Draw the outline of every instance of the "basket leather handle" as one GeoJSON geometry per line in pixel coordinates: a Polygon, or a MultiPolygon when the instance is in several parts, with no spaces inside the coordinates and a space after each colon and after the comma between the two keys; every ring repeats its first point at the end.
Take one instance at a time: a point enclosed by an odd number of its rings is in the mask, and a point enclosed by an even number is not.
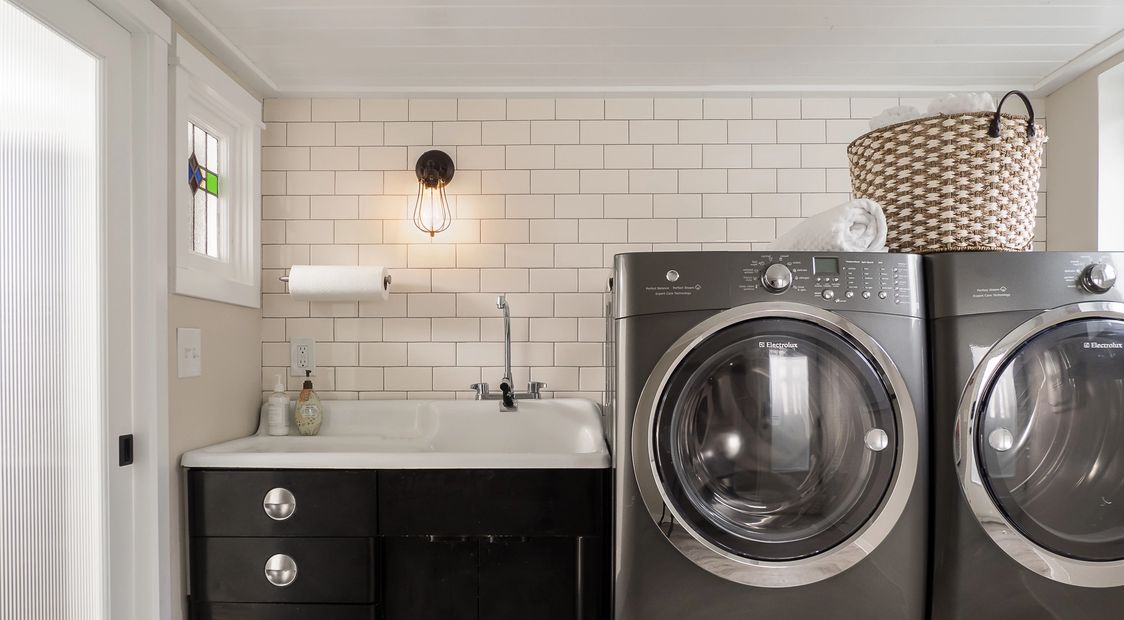
{"type": "Polygon", "coordinates": [[[1012,95],[1017,95],[1023,102],[1029,114],[1029,118],[1027,124],[1027,131],[1028,137],[1036,137],[1035,116],[1031,102],[1027,95],[1021,91],[1013,90],[1005,94],[1000,101],[992,119],[988,132],[989,136],[993,138],[1000,138],[1001,111],[1004,104],[1008,97],[1012,95]]]}

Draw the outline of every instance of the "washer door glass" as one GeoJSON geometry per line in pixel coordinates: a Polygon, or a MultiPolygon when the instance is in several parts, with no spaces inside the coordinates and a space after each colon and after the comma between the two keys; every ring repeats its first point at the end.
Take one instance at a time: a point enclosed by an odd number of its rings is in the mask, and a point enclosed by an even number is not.
{"type": "Polygon", "coordinates": [[[679,517],[696,536],[728,552],[751,559],[780,561],[812,556],[850,539],[877,511],[892,481],[898,444],[895,402],[880,373],[853,342],[815,323],[783,317],[746,320],[715,333],[687,354],[668,380],[657,409],[653,450],[661,485],[679,517]]]}
{"type": "Polygon", "coordinates": [[[1124,560],[1124,322],[1110,319],[1083,319],[1061,324],[1035,335],[1013,353],[981,400],[981,417],[975,440],[980,468],[989,493],[1011,523],[1031,541],[1059,555],[1087,561],[1124,560]]]}

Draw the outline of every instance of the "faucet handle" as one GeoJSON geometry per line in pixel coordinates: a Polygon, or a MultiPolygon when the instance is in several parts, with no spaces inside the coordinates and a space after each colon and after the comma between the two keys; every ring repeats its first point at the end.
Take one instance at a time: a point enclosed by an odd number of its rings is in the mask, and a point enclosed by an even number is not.
{"type": "Polygon", "coordinates": [[[481,382],[482,383],[472,383],[469,387],[476,392],[476,399],[479,400],[486,398],[489,394],[489,384],[481,382]]]}
{"type": "Polygon", "coordinates": [[[538,399],[540,396],[541,390],[548,387],[548,384],[544,382],[534,381],[530,381],[528,385],[528,391],[531,395],[533,399],[538,399]]]}

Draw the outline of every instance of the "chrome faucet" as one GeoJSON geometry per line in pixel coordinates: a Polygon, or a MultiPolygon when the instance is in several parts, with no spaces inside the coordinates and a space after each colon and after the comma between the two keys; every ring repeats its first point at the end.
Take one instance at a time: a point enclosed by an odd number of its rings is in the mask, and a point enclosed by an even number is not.
{"type": "Polygon", "coordinates": [[[512,373],[511,366],[511,340],[509,307],[506,301],[506,295],[501,295],[497,297],[497,308],[502,311],[504,326],[504,365],[505,373],[501,381],[500,387],[503,394],[502,398],[504,408],[515,408],[512,373]]]}
{"type": "Polygon", "coordinates": [[[499,295],[496,304],[498,309],[502,310],[504,322],[504,375],[501,380],[500,387],[501,393],[497,395],[491,392],[488,383],[475,383],[470,386],[476,393],[475,400],[501,400],[501,411],[514,411],[518,409],[517,398],[529,398],[533,400],[541,399],[541,390],[547,387],[546,383],[534,381],[529,382],[527,393],[515,393],[511,367],[511,336],[509,307],[505,295],[499,295]]]}

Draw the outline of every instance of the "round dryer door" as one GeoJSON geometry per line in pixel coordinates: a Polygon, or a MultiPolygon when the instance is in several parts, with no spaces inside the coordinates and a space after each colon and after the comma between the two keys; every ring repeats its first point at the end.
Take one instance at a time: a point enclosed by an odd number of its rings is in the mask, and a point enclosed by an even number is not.
{"type": "MultiPolygon", "coordinates": [[[[905,386],[890,384],[885,355],[853,326],[834,315],[801,312],[745,315],[745,307],[718,316],[669,351],[675,363],[658,367],[646,387],[637,416],[648,414],[646,423],[635,425],[634,457],[646,457],[635,469],[650,474],[646,503],[670,541],[696,563],[721,576],[752,585],[797,585],[828,577],[862,558],[849,546],[883,513],[905,450],[899,405],[905,386]],[[653,485],[659,494],[649,497],[653,485]]],[[[908,458],[917,459],[914,442],[908,458]]]]}
{"type": "Polygon", "coordinates": [[[1097,308],[1072,307],[1048,313],[1012,333],[981,365],[987,376],[980,376],[971,433],[962,439],[970,441],[976,467],[962,480],[981,523],[995,541],[1024,566],[1062,582],[1091,586],[1124,585],[1124,317],[1105,311],[1106,303],[1097,308]]]}

